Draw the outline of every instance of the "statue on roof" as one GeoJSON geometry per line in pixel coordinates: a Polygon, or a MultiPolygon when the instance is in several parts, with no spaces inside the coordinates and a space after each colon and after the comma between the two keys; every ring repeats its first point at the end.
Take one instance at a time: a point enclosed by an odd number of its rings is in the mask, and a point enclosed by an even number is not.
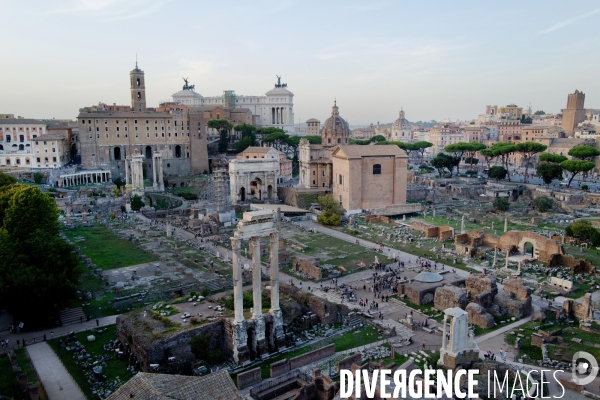
{"type": "Polygon", "coordinates": [[[196,85],[189,85],[188,78],[181,78],[183,79],[185,83],[183,87],[183,90],[194,90],[195,86],[196,85]]]}
{"type": "Polygon", "coordinates": [[[281,76],[276,75],[277,79],[277,87],[280,87],[281,85],[281,76]]]}

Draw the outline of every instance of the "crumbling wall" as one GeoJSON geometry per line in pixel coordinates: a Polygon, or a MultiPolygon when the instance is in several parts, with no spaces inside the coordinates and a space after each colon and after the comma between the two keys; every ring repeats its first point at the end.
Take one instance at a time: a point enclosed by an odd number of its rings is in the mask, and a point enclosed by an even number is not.
{"type": "Polygon", "coordinates": [[[531,313],[532,307],[531,289],[523,285],[522,280],[518,278],[508,279],[503,280],[504,290],[494,297],[494,304],[498,306],[500,310],[499,314],[517,318],[523,318],[531,313]]]}
{"type": "Polygon", "coordinates": [[[318,265],[319,259],[310,258],[296,257],[293,262],[293,266],[294,270],[304,273],[317,280],[321,280],[323,277],[323,270],[318,265]]]}
{"type": "Polygon", "coordinates": [[[238,390],[241,390],[258,383],[262,381],[261,374],[261,369],[262,368],[258,367],[251,370],[237,374],[237,386],[238,390]]]}
{"type": "Polygon", "coordinates": [[[471,301],[481,305],[482,307],[487,308],[493,304],[494,297],[498,294],[498,290],[496,282],[496,276],[492,274],[488,275],[479,274],[481,275],[469,275],[465,282],[466,290],[467,288],[468,297],[471,301]]]}
{"type": "Polygon", "coordinates": [[[590,262],[586,260],[582,259],[576,258],[570,255],[558,254],[554,254],[548,264],[550,266],[564,266],[570,268],[570,273],[575,275],[576,274],[596,274],[596,267],[590,262]]]}
{"type": "Polygon", "coordinates": [[[469,324],[475,325],[485,329],[494,327],[495,321],[493,316],[486,311],[482,306],[476,303],[472,302],[466,306],[465,310],[468,314],[468,320],[469,324]]]}
{"type": "Polygon", "coordinates": [[[580,321],[592,319],[592,298],[590,293],[586,293],[580,305],[576,300],[566,300],[563,304],[562,309],[557,312],[557,318],[560,318],[561,315],[565,316],[569,318],[573,317],[580,321]]]}
{"type": "Polygon", "coordinates": [[[411,223],[411,228],[420,232],[424,233],[425,237],[430,238],[439,236],[439,229],[437,226],[424,222],[419,221],[415,221],[411,223]]]}
{"type": "Polygon", "coordinates": [[[467,303],[467,298],[466,294],[463,289],[458,287],[449,285],[444,285],[446,286],[439,287],[435,290],[434,301],[434,307],[439,310],[442,311],[448,308],[452,308],[457,307],[464,309],[467,303]]]}
{"type": "MultiPolygon", "coordinates": [[[[285,302],[287,297],[295,302],[295,307],[299,307],[303,315],[310,311],[316,315],[317,319],[323,324],[329,324],[338,322],[338,315],[345,316],[351,311],[343,304],[335,304],[294,287],[280,282],[280,301],[285,302]]],[[[284,323],[289,324],[293,321],[289,318],[288,311],[282,308],[284,323]]]]}

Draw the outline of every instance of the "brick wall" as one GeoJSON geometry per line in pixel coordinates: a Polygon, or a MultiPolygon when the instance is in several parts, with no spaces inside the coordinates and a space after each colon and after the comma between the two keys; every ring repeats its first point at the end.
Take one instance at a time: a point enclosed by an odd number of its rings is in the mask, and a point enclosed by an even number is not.
{"type": "Polygon", "coordinates": [[[257,366],[257,368],[244,372],[237,374],[237,386],[238,390],[241,390],[262,381],[261,376],[261,368],[257,366]]]}
{"type": "Polygon", "coordinates": [[[290,365],[288,360],[284,359],[271,364],[270,365],[270,376],[271,378],[276,377],[290,371],[290,365]]]}
{"type": "Polygon", "coordinates": [[[310,352],[293,358],[289,360],[290,364],[290,370],[297,368],[335,354],[335,344],[331,344],[327,346],[310,352]]]}
{"type": "Polygon", "coordinates": [[[337,370],[338,374],[342,369],[351,369],[352,364],[360,365],[361,360],[362,360],[360,352],[356,354],[352,355],[343,359],[337,363],[337,370]]]}

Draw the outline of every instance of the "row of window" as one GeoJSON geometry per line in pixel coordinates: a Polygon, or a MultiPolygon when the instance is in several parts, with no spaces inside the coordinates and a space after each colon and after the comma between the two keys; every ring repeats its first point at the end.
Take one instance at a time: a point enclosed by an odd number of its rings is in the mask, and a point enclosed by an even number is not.
{"type": "MultiPolygon", "coordinates": [[[[117,140],[121,138],[121,135],[117,132],[116,136],[117,140]]],[[[93,139],[93,134],[89,132],[89,139],[93,139]]],[[[100,139],[100,133],[96,133],[96,139],[100,139]]],[[[147,132],[145,137],[149,138],[150,136],[150,132],[147,132]]],[[[105,136],[106,139],[109,139],[109,133],[106,133],[105,136]]],[[[135,137],[138,138],[139,136],[137,130],[135,133],[135,137]]],[[[174,132],[174,137],[179,137],[177,132],[174,132]]],[[[124,133],[124,138],[128,138],[128,133],[124,133]]],[[[163,138],[165,137],[165,133],[163,132],[162,131],[161,136],[163,138]]],[[[181,137],[186,137],[185,133],[181,133],[181,137]]],[[[167,137],[171,137],[171,132],[168,132],[167,137]]],[[[158,138],[158,132],[155,132],[155,137],[158,138]]],[[[198,138],[202,138],[200,134],[198,134],[198,138]]],[[[190,136],[188,132],[188,137],[190,136]]]]}
{"type": "MultiPolygon", "coordinates": [[[[86,119],[81,119],[82,124],[86,124],[86,119]]],[[[126,118],[124,121],[123,119],[123,123],[127,125],[128,121],[126,118]]],[[[161,125],[164,125],[164,119],[161,119],[160,122],[161,125]]],[[[109,120],[105,119],[104,122],[105,126],[107,124],[109,120]]],[[[95,124],[99,124],[99,120],[97,119],[96,118],[95,123],[95,124]]],[[[138,124],[138,120],[136,119],[135,118],[134,123],[134,124],[138,124]]],[[[87,124],[92,124],[92,120],[88,120],[87,124]]],[[[171,121],[170,119],[166,121],[168,125],[169,125],[171,121]]],[[[148,125],[150,120],[145,120],[145,123],[148,125]]],[[[119,124],[119,120],[115,120],[115,124],[119,124]]],[[[154,124],[158,124],[158,120],[154,120],[154,124]]],[[[177,126],[177,121],[174,121],[174,125],[177,126]]],[[[183,126],[183,121],[181,121],[180,126],[183,126]]]]}
{"type": "MultiPolygon", "coordinates": [[[[11,165],[11,161],[10,157],[5,159],[5,164],[7,165],[11,165]]],[[[21,160],[20,158],[16,158],[15,163],[15,165],[21,165],[21,160]]],[[[25,165],[30,165],[30,160],[27,156],[24,161],[25,161],[25,165]]],[[[45,156],[44,161],[47,165],[49,162],[49,158],[45,156]]],[[[41,163],[41,158],[37,156],[36,160],[38,164],[41,163]]],[[[52,157],[52,162],[57,162],[57,157],[52,157]]]]}

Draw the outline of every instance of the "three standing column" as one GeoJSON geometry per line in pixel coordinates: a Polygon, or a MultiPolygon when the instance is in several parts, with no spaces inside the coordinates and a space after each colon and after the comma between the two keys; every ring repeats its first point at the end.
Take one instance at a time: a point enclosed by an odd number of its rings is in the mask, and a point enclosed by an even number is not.
{"type": "Polygon", "coordinates": [[[262,317],[262,311],[261,274],[260,243],[260,236],[251,237],[252,270],[253,302],[253,307],[252,318],[255,319],[262,317]]]}

